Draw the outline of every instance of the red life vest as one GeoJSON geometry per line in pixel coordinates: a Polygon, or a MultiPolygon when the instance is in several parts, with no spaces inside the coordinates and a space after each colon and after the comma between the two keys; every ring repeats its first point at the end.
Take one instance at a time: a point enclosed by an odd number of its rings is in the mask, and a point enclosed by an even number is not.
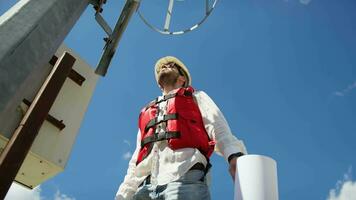
{"type": "Polygon", "coordinates": [[[205,129],[200,111],[198,106],[193,99],[194,88],[190,87],[178,89],[176,93],[166,95],[162,97],[158,97],[147,106],[141,110],[139,118],[139,127],[141,134],[141,148],[139,152],[136,164],[138,164],[150,154],[154,142],[164,140],[168,140],[168,146],[173,150],[184,148],[197,148],[206,158],[210,157],[214,150],[215,142],[210,139],[205,129]],[[166,114],[162,116],[158,116],[159,110],[158,104],[164,101],[167,101],[166,114]],[[156,126],[161,123],[166,121],[166,124],[164,132],[156,133],[156,126]]]}

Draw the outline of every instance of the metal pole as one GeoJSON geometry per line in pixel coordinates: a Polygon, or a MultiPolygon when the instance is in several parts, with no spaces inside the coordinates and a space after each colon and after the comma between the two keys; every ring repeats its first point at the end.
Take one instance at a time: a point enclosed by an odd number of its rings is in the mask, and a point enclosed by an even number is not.
{"type": "Polygon", "coordinates": [[[106,74],[111,61],[115,53],[117,47],[122,35],[126,28],[130,19],[135,11],[136,11],[139,5],[141,0],[127,0],[125,5],[116,24],[112,33],[108,39],[101,58],[99,62],[95,71],[96,74],[103,76],[107,75],[106,74]]]}
{"type": "Polygon", "coordinates": [[[68,53],[66,51],[54,67],[37,94],[31,105],[22,120],[18,128],[17,128],[0,156],[0,199],[4,199],[21,166],[37,135],[40,128],[47,116],[50,109],[67,77],[70,72],[75,61],[75,58],[68,53]]]}

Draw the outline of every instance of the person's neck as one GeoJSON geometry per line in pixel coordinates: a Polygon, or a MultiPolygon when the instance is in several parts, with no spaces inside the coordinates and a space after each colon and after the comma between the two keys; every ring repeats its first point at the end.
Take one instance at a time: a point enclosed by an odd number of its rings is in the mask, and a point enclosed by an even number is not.
{"type": "Polygon", "coordinates": [[[165,86],[163,89],[163,94],[165,95],[172,91],[181,87],[180,85],[176,85],[172,86],[165,86]]]}

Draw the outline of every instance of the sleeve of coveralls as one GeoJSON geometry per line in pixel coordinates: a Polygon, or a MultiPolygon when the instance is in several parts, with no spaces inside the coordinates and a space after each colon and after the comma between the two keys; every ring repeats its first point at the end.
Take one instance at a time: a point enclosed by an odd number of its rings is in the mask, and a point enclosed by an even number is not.
{"type": "Polygon", "coordinates": [[[135,152],[134,152],[130,161],[129,162],[128,166],[127,173],[116,194],[115,199],[116,200],[130,200],[136,191],[138,187],[139,184],[137,178],[136,180],[135,171],[136,165],[137,155],[140,149],[140,131],[138,131],[136,146],[135,152]]]}
{"type": "Polygon", "coordinates": [[[232,154],[240,152],[247,154],[245,146],[242,140],[237,139],[232,133],[228,124],[224,116],[218,107],[213,101],[205,92],[201,91],[196,91],[195,95],[198,105],[202,115],[205,128],[210,138],[215,140],[216,142],[215,150],[218,154],[222,154],[227,161],[228,157],[232,154]]]}

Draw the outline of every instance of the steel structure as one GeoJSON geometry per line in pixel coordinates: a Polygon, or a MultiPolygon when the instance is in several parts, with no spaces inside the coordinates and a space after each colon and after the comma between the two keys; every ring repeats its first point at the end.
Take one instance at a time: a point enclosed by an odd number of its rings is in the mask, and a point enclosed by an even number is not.
{"type": "Polygon", "coordinates": [[[218,2],[218,0],[214,0],[214,1],[210,6],[209,0],[205,0],[205,14],[201,20],[197,23],[188,28],[182,29],[184,30],[174,31],[170,30],[171,18],[172,20],[173,12],[174,0],[169,0],[168,8],[167,9],[166,16],[164,24],[163,29],[161,29],[151,24],[144,16],[140,10],[137,11],[137,12],[141,19],[148,27],[157,32],[166,35],[177,35],[184,34],[193,30],[197,28],[203,24],[212,12],[216,6],[218,2]]]}

